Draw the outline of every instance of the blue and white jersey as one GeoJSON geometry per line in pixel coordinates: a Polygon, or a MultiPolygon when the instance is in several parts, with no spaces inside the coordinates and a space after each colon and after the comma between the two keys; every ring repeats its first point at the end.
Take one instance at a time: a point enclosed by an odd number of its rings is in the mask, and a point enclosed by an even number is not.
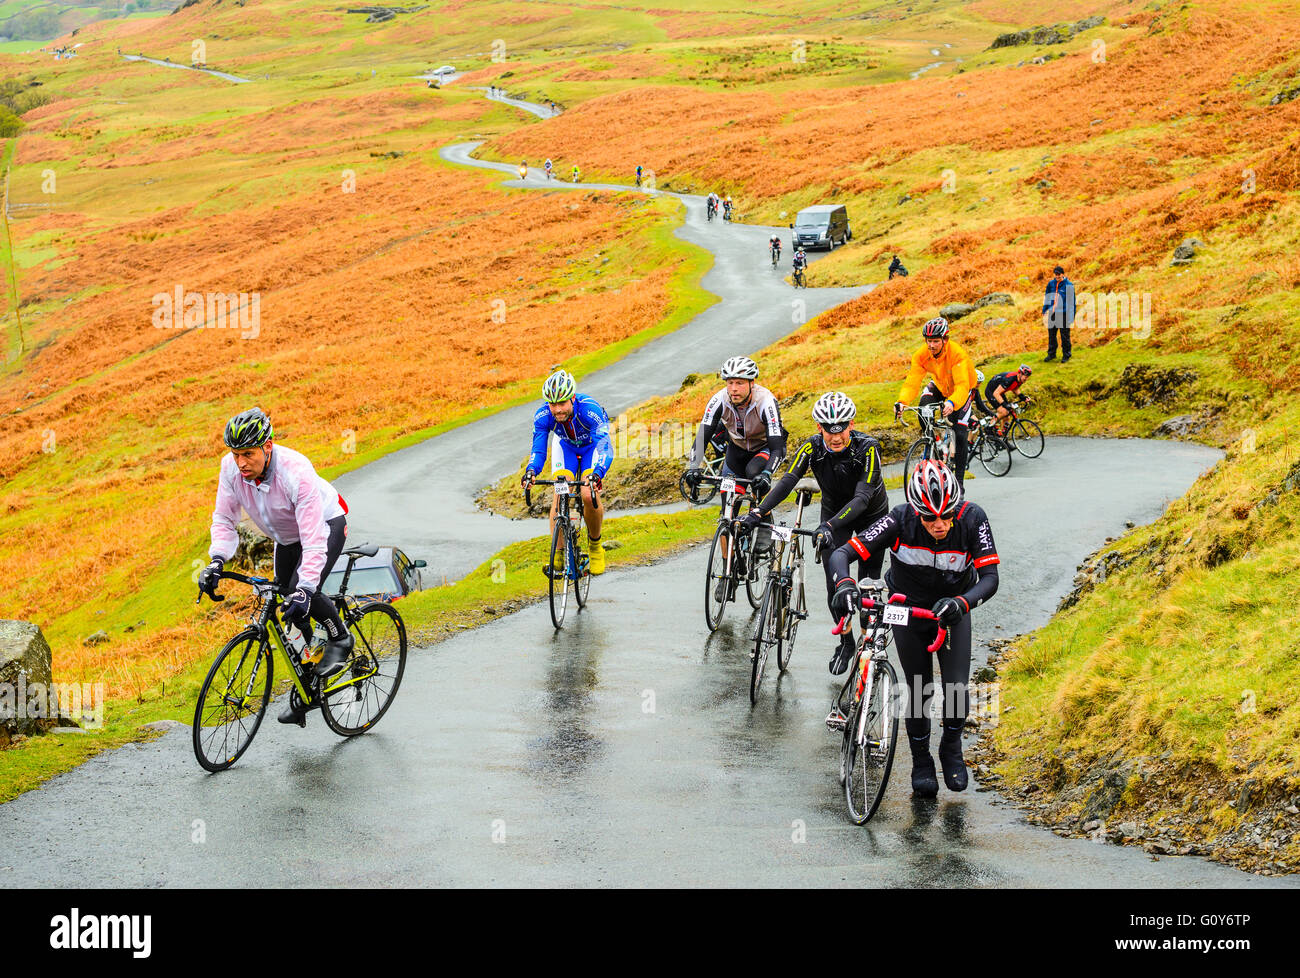
{"type": "Polygon", "coordinates": [[[608,437],[609,418],[604,409],[589,395],[577,394],[573,397],[574,407],[571,417],[566,422],[556,422],[547,404],[540,406],[534,415],[534,430],[531,454],[527,468],[535,472],[541,472],[546,459],[548,438],[552,433],[563,442],[577,448],[589,447],[608,437]]]}

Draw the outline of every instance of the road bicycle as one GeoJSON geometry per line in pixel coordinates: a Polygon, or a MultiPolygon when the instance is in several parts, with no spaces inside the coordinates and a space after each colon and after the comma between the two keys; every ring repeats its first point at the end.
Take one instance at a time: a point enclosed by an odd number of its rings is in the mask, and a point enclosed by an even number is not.
{"type": "Polygon", "coordinates": [[[989,417],[982,417],[976,424],[969,443],[969,455],[978,459],[985,470],[995,477],[1005,476],[1012,467],[1012,450],[1010,445],[995,429],[995,420],[989,417]]]}
{"type": "Polygon", "coordinates": [[[591,578],[588,555],[581,548],[578,529],[571,513],[571,499],[577,498],[577,516],[581,519],[583,511],[582,488],[592,485],[586,480],[571,481],[561,478],[554,480],[535,479],[524,489],[526,505],[532,510],[531,485],[552,486],[558,504],[551,536],[548,562],[543,568],[549,582],[549,605],[554,629],[561,629],[566,613],[569,593],[571,586],[580,612],[586,606],[591,578]]]}
{"type": "MultiPolygon", "coordinates": [[[[779,670],[783,674],[788,668],[792,655],[799,623],[807,618],[805,563],[802,537],[814,537],[815,531],[801,529],[802,516],[814,493],[820,491],[815,480],[803,480],[795,486],[796,508],[792,525],[779,524],[769,527],[772,542],[766,582],[754,631],[750,691],[751,704],[756,704],[766,664],[771,653],[775,651],[779,670]]],[[[816,561],[820,564],[821,554],[816,553],[816,561]]]]}
{"type": "Polygon", "coordinates": [[[774,269],[778,266],[780,257],[780,247],[776,245],[771,245],[770,250],[771,265],[774,269]]]}
{"type": "Polygon", "coordinates": [[[1004,437],[1008,444],[1026,458],[1038,458],[1043,452],[1046,442],[1041,428],[1036,422],[1021,417],[1020,412],[1032,403],[1032,399],[1027,394],[1018,402],[1008,401],[1006,405],[1011,419],[1009,423],[1004,423],[1005,433],[1004,437]]]}
{"type": "Polygon", "coordinates": [[[717,210],[716,204],[711,200],[709,200],[706,205],[706,217],[707,221],[711,222],[716,214],[717,210]]]}
{"type": "MultiPolygon", "coordinates": [[[[888,659],[887,647],[892,636],[892,626],[906,627],[917,621],[938,621],[937,616],[924,608],[908,606],[902,593],[884,597],[884,588],[868,587],[862,595],[861,634],[854,660],[830,718],[826,719],[829,729],[842,731],[839,774],[850,818],[855,825],[864,825],[876,812],[886,790],[897,745],[900,712],[898,700],[906,701],[907,691],[899,685],[897,673],[888,659]]],[[[933,654],[947,643],[948,631],[939,624],[936,639],[926,648],[933,654]]],[[[851,622],[848,614],[831,631],[838,636],[851,622]]]]}
{"type": "Polygon", "coordinates": [[[792,281],[795,288],[806,288],[806,279],[805,275],[806,267],[802,264],[794,265],[792,276],[792,281]]]}
{"type": "MultiPolygon", "coordinates": [[[[705,446],[705,455],[701,463],[701,468],[708,483],[706,492],[703,482],[700,486],[692,487],[686,483],[686,473],[684,470],[678,482],[679,492],[685,500],[697,505],[707,504],[718,492],[718,481],[725,458],[727,440],[725,434],[720,434],[705,446]]],[[[685,460],[689,466],[691,454],[688,450],[685,460]]]]}
{"type": "MultiPolygon", "coordinates": [[[[355,560],[376,555],[377,546],[360,546],[343,552],[349,559],[338,593],[331,597],[354,640],[353,651],[341,670],[323,680],[314,673],[314,665],[323,654],[323,630],[316,630],[316,640],[310,646],[300,640],[290,642],[276,613],[283,603],[275,580],[223,570],[218,577],[252,586],[256,602],[250,623],[226,643],[213,662],[199,692],[192,725],[193,750],[200,765],[212,773],[231,767],[247,750],[259,728],[275,686],[274,665],[277,658],[286,669],[290,705],[300,713],[319,708],[327,725],[339,736],[351,737],[368,731],[385,715],[400,685],[406,660],[407,638],[403,619],[389,603],[374,601],[361,604],[346,591],[355,560]]],[[[226,600],[215,590],[200,593],[198,600],[207,592],[213,601],[226,600]]]]}
{"type": "Polygon", "coordinates": [[[916,413],[921,427],[921,436],[910,446],[905,459],[903,485],[908,485],[914,467],[923,459],[937,459],[954,471],[955,437],[951,422],[943,416],[941,403],[915,407],[903,407],[903,413],[916,413]]]}
{"type": "Polygon", "coordinates": [[[747,597],[752,608],[758,610],[761,604],[760,563],[750,552],[751,537],[738,517],[738,507],[747,499],[752,510],[755,501],[745,493],[751,480],[728,476],[723,476],[713,480],[707,477],[701,482],[716,481],[723,500],[722,509],[711,545],[706,573],[705,603],[706,621],[711,632],[719,627],[727,603],[735,599],[735,593],[743,581],[747,597]]]}

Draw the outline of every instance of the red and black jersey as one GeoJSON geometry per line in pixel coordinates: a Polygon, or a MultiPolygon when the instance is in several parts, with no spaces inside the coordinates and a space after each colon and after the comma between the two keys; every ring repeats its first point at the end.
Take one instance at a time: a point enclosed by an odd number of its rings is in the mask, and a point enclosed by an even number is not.
{"type": "Polygon", "coordinates": [[[963,597],[970,608],[988,599],[997,589],[996,567],[999,559],[987,515],[978,505],[968,501],[960,509],[947,536],[942,541],[935,541],[910,505],[902,504],[852,537],[847,544],[830,555],[832,571],[836,580],[847,577],[850,558],[868,559],[872,555],[886,550],[892,555],[887,580],[892,591],[904,593],[910,603],[929,606],[942,597],[963,597]]]}
{"type": "Polygon", "coordinates": [[[990,402],[1003,400],[1007,395],[1016,391],[1022,384],[1018,371],[1011,371],[997,374],[988,381],[985,387],[985,396],[990,402]],[[995,397],[994,391],[999,387],[1003,387],[1003,394],[999,397],[995,397]]]}

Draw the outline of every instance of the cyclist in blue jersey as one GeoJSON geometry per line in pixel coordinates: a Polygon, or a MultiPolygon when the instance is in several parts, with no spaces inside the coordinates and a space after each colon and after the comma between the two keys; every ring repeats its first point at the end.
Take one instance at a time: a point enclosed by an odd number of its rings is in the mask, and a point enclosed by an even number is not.
{"type": "MultiPolygon", "coordinates": [[[[583,513],[588,532],[590,573],[599,575],[605,571],[605,556],[601,538],[604,511],[598,496],[603,487],[603,478],[612,463],[613,455],[609,438],[607,413],[593,398],[576,392],[576,381],[568,371],[557,370],[543,384],[543,394],[546,404],[535,412],[532,451],[521,482],[529,487],[542,469],[547,456],[548,440],[554,437],[555,450],[552,455],[552,476],[573,481],[586,478],[591,484],[582,489],[583,513]]],[[[557,508],[554,498],[550,518],[553,526],[557,508]]]]}

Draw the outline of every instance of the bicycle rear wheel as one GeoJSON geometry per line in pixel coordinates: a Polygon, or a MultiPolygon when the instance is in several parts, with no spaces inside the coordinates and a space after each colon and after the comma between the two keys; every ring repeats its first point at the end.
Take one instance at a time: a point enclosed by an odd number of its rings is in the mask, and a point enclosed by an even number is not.
{"type": "Polygon", "coordinates": [[[992,475],[996,477],[1006,476],[1012,466],[1011,448],[1001,448],[989,435],[981,433],[978,441],[976,454],[983,468],[992,475]]]}
{"type": "Polygon", "coordinates": [[[726,603],[731,597],[730,580],[727,570],[727,559],[724,553],[724,547],[729,550],[735,543],[728,523],[720,522],[715,534],[710,548],[708,564],[706,568],[705,603],[706,622],[711,632],[716,630],[720,624],[726,603]],[[720,600],[717,593],[722,582],[720,600]]]}
{"type": "Polygon", "coordinates": [[[850,716],[846,731],[849,741],[844,787],[850,818],[857,825],[863,825],[873,816],[883,797],[891,770],[897,741],[898,717],[891,707],[896,683],[896,673],[887,659],[872,660],[869,688],[850,716]]]}
{"type": "Polygon", "coordinates": [[[407,641],[404,623],[396,609],[384,602],[371,602],[361,607],[347,622],[354,639],[353,651],[343,670],[324,681],[324,688],[320,695],[322,715],[330,729],[342,736],[355,736],[373,727],[388,709],[402,680],[407,652],[407,641]]]}
{"type": "Polygon", "coordinates": [[[1023,419],[1017,419],[1010,428],[1008,434],[1008,439],[1015,449],[1027,458],[1037,458],[1042,454],[1045,446],[1045,440],[1040,426],[1035,422],[1023,419]]]}
{"type": "Polygon", "coordinates": [[[755,631],[754,645],[751,654],[751,674],[750,693],[751,705],[756,704],[765,666],[770,653],[775,650],[779,661],[782,640],[781,627],[783,591],[780,579],[770,576],[762,600],[755,631]]]}
{"type": "Polygon", "coordinates": [[[228,642],[215,659],[200,690],[192,725],[192,741],[196,759],[205,770],[215,772],[227,769],[247,750],[262,721],[272,688],[273,666],[269,647],[257,630],[249,627],[228,642]]]}
{"type": "Polygon", "coordinates": [[[563,623],[567,607],[567,602],[570,583],[566,542],[566,520],[562,517],[557,517],[553,530],[551,545],[549,552],[549,606],[554,628],[559,629],[563,623]]]}

